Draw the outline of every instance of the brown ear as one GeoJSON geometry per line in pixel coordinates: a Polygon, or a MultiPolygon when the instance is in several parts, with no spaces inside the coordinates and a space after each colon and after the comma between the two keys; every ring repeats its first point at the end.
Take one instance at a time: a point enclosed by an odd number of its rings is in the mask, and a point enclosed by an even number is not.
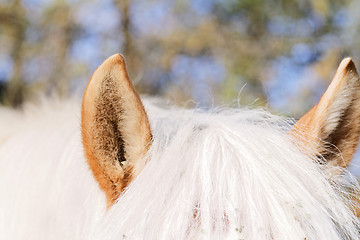
{"type": "Polygon", "coordinates": [[[347,167],[352,159],[353,155],[357,148],[359,139],[360,129],[360,80],[353,62],[350,58],[346,58],[341,63],[332,82],[318,103],[295,124],[292,133],[299,133],[307,147],[315,153],[321,154],[323,159],[331,166],[347,167]]]}
{"type": "Polygon", "coordinates": [[[140,173],[144,166],[145,162],[143,158],[150,145],[151,137],[151,132],[147,116],[141,101],[130,81],[127,73],[124,59],[120,54],[116,54],[107,59],[97,68],[89,82],[83,98],[82,107],[82,116],[81,120],[82,136],[85,154],[91,169],[100,186],[106,194],[109,205],[113,203],[126,186],[140,173]]]}

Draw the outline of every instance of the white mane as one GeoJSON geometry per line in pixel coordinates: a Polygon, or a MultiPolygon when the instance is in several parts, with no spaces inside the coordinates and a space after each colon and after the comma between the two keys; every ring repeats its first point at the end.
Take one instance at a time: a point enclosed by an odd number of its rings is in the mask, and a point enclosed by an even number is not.
{"type": "Polygon", "coordinates": [[[348,187],[358,188],[354,180],[347,178],[335,183],[310,154],[301,152],[287,132],[289,127],[288,121],[259,110],[236,110],[232,109],[206,112],[197,110],[162,109],[145,100],[144,104],[148,114],[153,135],[153,143],[144,161],[148,161],[145,168],[113,206],[107,210],[104,195],[93,178],[85,160],[81,143],[79,106],[73,102],[51,104],[40,109],[27,110],[24,115],[1,109],[0,133],[0,239],[112,239],[274,239],[319,239],[359,239],[360,222],[347,205],[351,206],[348,187]]]}

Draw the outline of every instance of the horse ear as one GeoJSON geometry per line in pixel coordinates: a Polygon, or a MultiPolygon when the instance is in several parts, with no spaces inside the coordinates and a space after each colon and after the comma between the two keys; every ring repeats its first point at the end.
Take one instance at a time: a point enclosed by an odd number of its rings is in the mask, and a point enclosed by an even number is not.
{"type": "Polygon", "coordinates": [[[358,145],[360,130],[360,79],[353,62],[349,57],[343,60],[338,68],[333,80],[317,105],[315,106],[297,122],[291,132],[296,134],[302,138],[307,148],[314,152],[321,155],[321,159],[325,159],[326,163],[330,166],[337,166],[345,168],[349,165],[356,150],[358,145]]]}
{"type": "Polygon", "coordinates": [[[89,82],[83,98],[82,106],[81,127],[82,137],[85,154],[93,174],[106,195],[109,206],[113,203],[124,189],[141,171],[145,164],[144,155],[148,149],[151,141],[151,133],[147,115],[141,101],[129,79],[126,69],[125,62],[123,58],[120,54],[116,54],[107,59],[96,69],[89,82]]]}

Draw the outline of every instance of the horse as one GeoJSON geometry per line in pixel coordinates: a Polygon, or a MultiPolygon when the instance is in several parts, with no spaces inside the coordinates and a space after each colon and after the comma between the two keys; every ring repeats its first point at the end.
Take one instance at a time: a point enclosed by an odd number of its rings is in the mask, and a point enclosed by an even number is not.
{"type": "Polygon", "coordinates": [[[247,109],[226,107],[210,109],[186,109],[162,104],[162,100],[146,97],[141,100],[129,79],[124,59],[120,54],[115,54],[104,61],[95,71],[90,79],[81,104],[76,99],[62,100],[47,100],[38,105],[27,104],[22,111],[0,108],[0,239],[99,239],[103,240],[136,239],[299,239],[303,240],[344,239],[360,239],[360,221],[357,216],[359,185],[347,169],[357,147],[360,133],[360,79],[352,60],[348,57],[341,62],[333,80],[318,103],[298,121],[273,115],[264,109],[247,109]]]}

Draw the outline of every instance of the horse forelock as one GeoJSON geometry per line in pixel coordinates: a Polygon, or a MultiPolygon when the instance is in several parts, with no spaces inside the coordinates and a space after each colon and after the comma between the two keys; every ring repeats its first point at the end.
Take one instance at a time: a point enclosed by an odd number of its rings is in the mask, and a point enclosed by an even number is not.
{"type": "Polygon", "coordinates": [[[229,109],[208,111],[170,109],[162,110],[145,103],[151,123],[153,135],[153,142],[146,158],[148,162],[142,173],[131,185],[111,210],[110,216],[104,225],[116,224],[117,228],[110,236],[125,236],[131,239],[143,238],[152,239],[299,239],[358,239],[359,221],[346,204],[351,205],[346,187],[352,186],[356,189],[356,181],[350,178],[336,183],[322,166],[318,164],[314,155],[306,152],[287,131],[291,126],[289,120],[274,116],[262,110],[233,110],[229,109]]]}

